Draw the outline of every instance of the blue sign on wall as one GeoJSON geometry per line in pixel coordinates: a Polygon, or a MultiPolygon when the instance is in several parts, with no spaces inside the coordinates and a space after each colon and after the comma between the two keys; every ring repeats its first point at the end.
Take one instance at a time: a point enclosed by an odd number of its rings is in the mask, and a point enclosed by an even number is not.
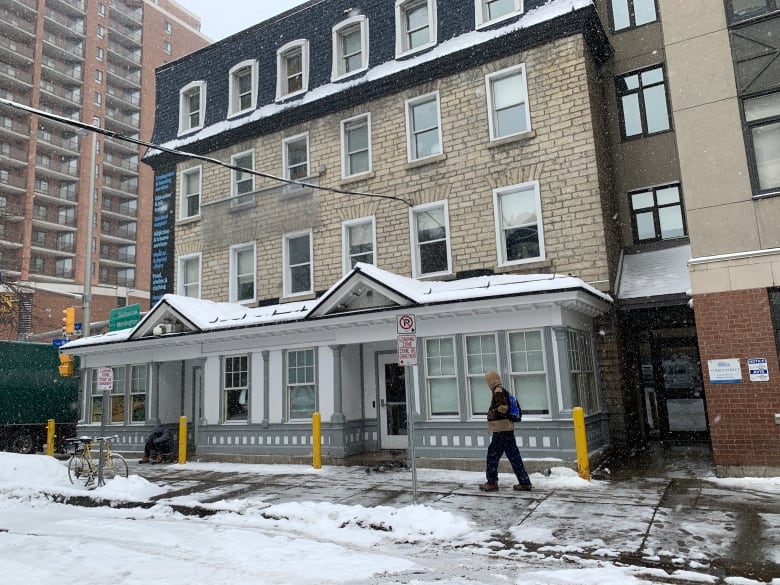
{"type": "Polygon", "coordinates": [[[174,274],[174,235],[175,213],[175,170],[166,170],[156,172],[155,177],[153,220],[153,234],[151,252],[151,275],[150,294],[152,306],[161,299],[163,295],[173,292],[174,274]]]}

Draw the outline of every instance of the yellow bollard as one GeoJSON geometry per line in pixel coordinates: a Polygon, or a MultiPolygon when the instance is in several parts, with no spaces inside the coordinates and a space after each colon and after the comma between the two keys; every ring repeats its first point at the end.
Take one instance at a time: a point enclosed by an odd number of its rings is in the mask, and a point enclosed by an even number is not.
{"type": "Polygon", "coordinates": [[[579,476],[586,480],[590,481],[590,474],[586,433],[584,417],[584,410],[580,407],[576,407],[572,410],[574,426],[574,433],[579,476]]]}
{"type": "Polygon", "coordinates": [[[313,465],[314,469],[319,469],[322,467],[321,448],[321,416],[319,412],[314,412],[312,416],[312,443],[313,465]]]}
{"type": "Polygon", "coordinates": [[[178,463],[182,464],[186,463],[187,445],[187,416],[181,416],[179,420],[178,447],[178,463]]]}
{"type": "Polygon", "coordinates": [[[54,419],[49,419],[47,422],[47,433],[46,454],[49,456],[53,456],[54,452],[55,421],[54,419]]]}

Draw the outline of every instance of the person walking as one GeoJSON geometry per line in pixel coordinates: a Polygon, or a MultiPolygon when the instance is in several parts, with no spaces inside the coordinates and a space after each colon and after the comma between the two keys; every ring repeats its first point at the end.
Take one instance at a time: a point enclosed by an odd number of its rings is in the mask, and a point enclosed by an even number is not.
{"type": "Polygon", "coordinates": [[[498,467],[502,455],[505,453],[519,482],[512,487],[517,491],[532,491],[532,483],[526,470],[516,442],[514,431],[514,423],[508,416],[509,406],[508,393],[503,386],[500,376],[496,371],[485,372],[485,380],[492,394],[490,405],[487,413],[488,429],[492,434],[486,460],[486,483],[479,486],[482,491],[489,492],[498,491],[498,467]]]}

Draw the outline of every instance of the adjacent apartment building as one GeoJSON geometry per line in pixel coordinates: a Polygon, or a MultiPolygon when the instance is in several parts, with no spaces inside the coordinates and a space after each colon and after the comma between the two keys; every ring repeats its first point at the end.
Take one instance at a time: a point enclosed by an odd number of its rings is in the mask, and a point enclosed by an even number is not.
{"type": "MultiPolygon", "coordinates": [[[[0,338],[27,339],[29,334],[56,331],[62,327],[62,308],[82,305],[87,247],[92,245],[92,321],[106,320],[110,309],[130,302],[149,306],[150,242],[151,189],[152,173],[146,165],[139,164],[140,153],[137,145],[99,135],[96,142],[65,123],[36,116],[0,103],[0,273],[0,338]],[[93,241],[88,243],[90,185],[94,185],[93,241]]],[[[153,128],[155,67],[206,46],[210,42],[200,31],[200,19],[171,0],[9,0],[0,7],[0,98],[70,119],[86,122],[129,137],[149,139],[153,128]]]]}
{"type": "Polygon", "coordinates": [[[517,439],[527,458],[574,460],[572,409],[584,409],[591,457],[645,446],[651,441],[710,441],[721,474],[780,472],[780,407],[774,255],[779,231],[772,220],[780,165],[777,103],[779,10],[775,0],[452,0],[330,1],[305,4],[159,69],[154,141],[167,148],[145,154],[155,174],[152,311],[134,328],[73,342],[64,351],[80,355],[85,372],[82,425],[114,423],[128,450],[137,449],[151,426],[184,415],[193,421],[189,446],[202,456],[291,457],[311,450],[311,413],[323,416],[323,444],[331,457],[409,447],[409,429],[415,427],[417,455],[432,459],[482,459],[486,443],[484,371],[497,369],[526,412],[517,439]],[[103,397],[95,374],[108,367],[122,384],[103,397]]]}

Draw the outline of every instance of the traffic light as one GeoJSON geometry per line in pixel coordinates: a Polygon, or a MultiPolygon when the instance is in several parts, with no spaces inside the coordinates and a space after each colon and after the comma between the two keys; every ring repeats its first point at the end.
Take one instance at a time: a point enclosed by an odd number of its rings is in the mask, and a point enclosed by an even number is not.
{"type": "Polygon", "coordinates": [[[75,307],[69,307],[63,310],[63,325],[62,330],[64,335],[73,335],[75,332],[75,307]]]}
{"type": "Polygon", "coordinates": [[[62,377],[70,377],[73,375],[74,365],[74,360],[73,356],[66,354],[60,353],[59,356],[60,365],[58,367],[59,375],[62,377]]]}

